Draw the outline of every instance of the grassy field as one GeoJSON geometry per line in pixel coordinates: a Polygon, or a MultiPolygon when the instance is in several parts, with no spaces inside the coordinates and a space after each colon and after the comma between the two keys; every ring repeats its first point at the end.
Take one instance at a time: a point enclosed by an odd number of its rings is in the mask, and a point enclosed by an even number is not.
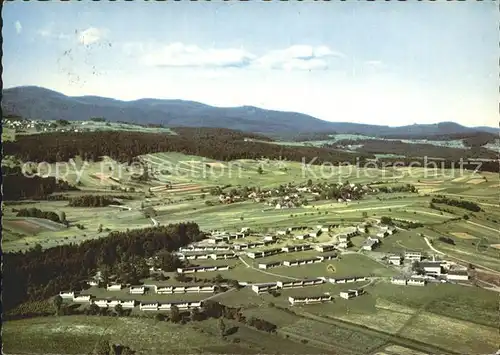
{"type": "Polygon", "coordinates": [[[295,354],[324,352],[311,346],[295,343],[239,325],[237,332],[228,339],[222,339],[215,321],[206,321],[182,325],[178,325],[167,322],[158,322],[150,318],[129,318],[73,316],[48,317],[9,322],[3,326],[3,349],[6,354],[49,353],[82,354],[90,352],[100,339],[107,339],[113,343],[125,344],[133,349],[139,354],[167,354],[204,353],[215,354],[226,353],[249,354],[263,352],[274,353],[280,348],[295,354]],[[240,339],[238,343],[233,342],[234,337],[240,339]]]}
{"type": "MultiPolygon", "coordinates": [[[[216,185],[271,187],[291,182],[319,181],[312,175],[321,173],[320,167],[312,167],[305,173],[300,163],[286,162],[286,172],[281,162],[246,160],[223,162],[175,153],[157,153],[141,157],[161,172],[158,178],[138,184],[129,177],[133,172],[106,159],[104,165],[90,162],[81,175],[81,191],[68,194],[129,194],[134,198],[123,202],[131,209],[124,211],[113,207],[91,208],[69,207],[67,201],[43,201],[24,203],[10,203],[4,210],[2,248],[7,251],[27,249],[38,243],[46,247],[104,237],[111,231],[150,227],[152,222],[140,209],[151,205],[156,211],[155,219],[161,224],[195,221],[203,230],[220,229],[235,231],[247,226],[258,232],[271,232],[295,225],[339,224],[343,227],[309,240],[297,241],[286,236],[275,245],[328,243],[346,228],[363,221],[373,222],[384,216],[422,223],[423,227],[398,232],[383,239],[378,252],[395,253],[413,250],[432,253],[423,236],[429,238],[435,248],[447,255],[443,258],[455,258],[500,271],[498,260],[500,206],[494,193],[499,187],[497,174],[488,173],[459,175],[450,171],[431,172],[416,168],[412,170],[405,168],[381,170],[335,167],[327,181],[348,181],[366,184],[378,181],[382,187],[414,183],[420,193],[388,193],[366,196],[363,200],[346,203],[310,200],[309,206],[279,211],[254,201],[209,206],[206,202],[217,200],[207,192],[216,185]],[[65,212],[71,227],[58,229],[16,218],[12,209],[35,207],[45,211],[65,212]],[[453,198],[476,202],[484,210],[474,213],[460,208],[445,206],[447,213],[430,208],[431,198],[437,194],[445,194],[453,198]],[[455,244],[444,243],[438,239],[443,236],[451,238],[455,244]],[[160,188],[168,181],[174,186],[169,190],[160,188]],[[135,192],[118,191],[133,187],[135,192]],[[264,169],[262,175],[257,172],[259,165],[264,169]],[[84,225],[84,229],[77,228],[76,223],[84,225]],[[98,234],[100,224],[104,230],[98,234]]],[[[4,328],[4,337],[11,353],[86,353],[102,334],[117,342],[123,342],[146,354],[160,353],[166,349],[173,353],[320,353],[333,349],[342,354],[376,353],[380,354],[441,353],[451,352],[476,354],[496,351],[498,293],[471,286],[451,284],[430,284],[424,287],[398,286],[388,283],[387,279],[401,271],[375,260],[376,253],[356,253],[367,235],[352,238],[354,246],[337,260],[299,267],[277,267],[262,271],[254,269],[260,263],[318,255],[316,251],[287,253],[254,260],[242,255],[242,260],[194,261],[198,265],[231,264],[230,271],[200,273],[195,275],[199,279],[221,276],[248,282],[264,282],[317,277],[378,276],[378,281],[343,285],[325,285],[280,291],[277,297],[268,294],[256,295],[249,287],[217,295],[216,300],[228,305],[241,307],[246,315],[259,317],[279,325],[279,335],[269,335],[241,326],[236,334],[224,339],[219,337],[216,324],[210,321],[179,326],[140,318],[94,318],[79,316],[11,321],[4,328]],[[288,307],[288,296],[316,294],[334,295],[334,302],[316,305],[288,307]],[[339,292],[354,287],[365,287],[366,294],[348,301],[338,298],[339,292]],[[127,337],[124,332],[134,330],[138,336],[127,337]],[[327,265],[334,265],[335,273],[329,270],[327,265]],[[195,339],[189,343],[178,339],[195,339]],[[459,340],[449,334],[458,334],[459,340]]],[[[101,297],[133,298],[139,300],[178,300],[178,295],[158,296],[154,294],[131,296],[125,291],[113,292],[92,288],[85,292],[101,297]]],[[[181,299],[199,300],[212,294],[186,294],[181,299]]],[[[261,237],[248,237],[235,243],[254,241],[261,237]]],[[[76,171],[66,177],[71,182],[76,182],[76,171]]],[[[170,279],[161,284],[177,284],[171,272],[170,279]]],[[[76,168],[82,168],[84,163],[75,159],[76,168]]],[[[377,227],[371,227],[370,234],[378,233],[377,227]]]]}

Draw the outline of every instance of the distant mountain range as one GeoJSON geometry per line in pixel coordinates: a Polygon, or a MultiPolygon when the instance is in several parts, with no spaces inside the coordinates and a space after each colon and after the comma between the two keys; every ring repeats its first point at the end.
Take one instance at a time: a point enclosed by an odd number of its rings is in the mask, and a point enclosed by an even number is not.
{"type": "Polygon", "coordinates": [[[143,99],[132,101],[124,101],[94,96],[71,97],[45,88],[32,86],[22,86],[3,90],[2,101],[2,108],[5,114],[15,115],[31,119],[54,120],[60,119],[69,120],[87,120],[92,117],[102,117],[111,122],[121,121],[145,124],[149,123],[160,124],[169,127],[221,127],[273,135],[318,132],[335,132],[341,134],[353,133],[374,136],[426,136],[473,133],[478,131],[498,134],[500,129],[491,127],[467,127],[451,122],[444,122],[436,124],[417,124],[397,127],[343,122],[328,122],[302,113],[268,110],[250,106],[225,108],[215,107],[192,101],[156,99],[143,99]]]}

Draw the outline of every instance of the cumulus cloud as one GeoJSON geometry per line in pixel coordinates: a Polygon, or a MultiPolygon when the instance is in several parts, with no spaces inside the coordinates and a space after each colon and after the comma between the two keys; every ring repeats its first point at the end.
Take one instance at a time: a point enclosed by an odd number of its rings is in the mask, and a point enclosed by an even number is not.
{"type": "Polygon", "coordinates": [[[20,21],[16,21],[14,25],[15,25],[15,29],[17,34],[20,34],[22,31],[22,25],[20,21]]]}
{"type": "Polygon", "coordinates": [[[208,68],[227,67],[239,67],[246,66],[252,61],[254,56],[250,53],[242,49],[203,49],[194,45],[187,45],[180,43],[173,43],[144,55],[142,59],[147,65],[163,67],[204,67],[208,68]]]}
{"type": "Polygon", "coordinates": [[[99,41],[100,41],[104,34],[102,30],[94,27],[91,27],[83,31],[78,34],[78,39],[81,44],[86,45],[90,45],[99,41]]]}
{"type": "Polygon", "coordinates": [[[330,64],[330,59],[336,57],[344,57],[343,53],[335,52],[325,46],[320,46],[296,45],[280,50],[274,50],[258,55],[249,52],[243,49],[232,48],[224,49],[205,49],[192,45],[186,45],[182,43],[174,43],[163,46],[154,50],[145,50],[144,46],[135,43],[124,46],[124,51],[129,54],[138,50],[143,53],[142,58],[143,63],[151,66],[166,67],[189,67],[210,68],[245,67],[261,69],[292,70],[327,70],[330,64]]]}

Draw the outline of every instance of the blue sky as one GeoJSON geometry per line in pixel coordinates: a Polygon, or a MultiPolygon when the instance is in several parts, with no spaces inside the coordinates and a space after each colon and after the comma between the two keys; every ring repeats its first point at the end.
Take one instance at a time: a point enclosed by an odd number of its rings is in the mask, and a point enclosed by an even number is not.
{"type": "Polygon", "coordinates": [[[39,85],[70,95],[97,95],[127,100],[149,97],[193,100],[217,106],[233,106],[250,105],[273,109],[303,112],[325,120],[397,125],[454,121],[466,125],[498,126],[498,6],[492,2],[342,2],[176,2],[160,3],[139,1],[126,3],[80,1],[68,3],[18,2],[4,4],[3,12],[4,86],[39,85]]]}

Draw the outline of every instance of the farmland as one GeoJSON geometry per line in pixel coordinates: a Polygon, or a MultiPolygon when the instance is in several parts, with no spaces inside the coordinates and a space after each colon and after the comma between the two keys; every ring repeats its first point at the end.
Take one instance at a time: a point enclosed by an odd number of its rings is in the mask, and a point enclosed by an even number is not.
{"type": "MultiPolygon", "coordinates": [[[[380,220],[389,215],[398,227],[397,233],[384,237],[375,252],[367,252],[360,249],[366,238],[365,232],[351,238],[352,246],[340,252],[338,258],[314,264],[293,267],[279,266],[264,270],[258,268],[261,263],[315,257],[318,253],[316,249],[278,254],[253,260],[243,252],[231,260],[195,260],[198,266],[229,265],[229,270],[197,273],[195,284],[203,284],[217,277],[251,283],[286,281],[317,277],[340,278],[361,275],[371,279],[350,284],[331,284],[280,290],[277,295],[254,293],[249,286],[216,294],[195,293],[160,295],[150,292],[143,295],[130,295],[127,290],[110,291],[94,286],[83,291],[82,295],[143,302],[203,301],[210,298],[228,306],[241,308],[245,316],[262,318],[278,326],[277,334],[271,335],[245,325],[227,322],[238,329],[236,333],[223,338],[217,337],[217,324],[211,319],[182,325],[156,321],[135,308],[130,317],[97,317],[77,315],[7,321],[3,336],[10,352],[82,353],[79,349],[91,347],[101,336],[129,345],[140,353],[153,354],[168,348],[171,352],[212,353],[228,352],[239,353],[269,352],[310,353],[340,352],[346,354],[385,353],[390,354],[406,351],[452,354],[486,352],[495,350],[496,303],[498,292],[457,284],[430,284],[424,287],[397,286],[390,283],[390,278],[408,270],[388,265],[382,255],[415,251],[428,255],[436,255],[425,240],[451,260],[499,271],[497,259],[500,241],[497,233],[500,217],[500,208],[490,189],[498,184],[493,173],[452,172],[402,168],[381,170],[350,167],[333,167],[326,178],[321,166],[308,166],[306,171],[300,163],[244,159],[224,162],[176,153],[155,153],[140,157],[151,173],[147,179],[132,178],[137,173],[131,165],[118,163],[105,157],[103,162],[84,162],[78,158],[66,165],[64,179],[78,186],[78,191],[58,193],[66,197],[59,200],[9,201],[5,208],[3,249],[9,251],[26,250],[39,244],[43,249],[105,237],[111,232],[193,221],[203,230],[239,231],[244,226],[253,232],[241,240],[229,241],[228,245],[257,242],[266,234],[272,234],[291,226],[308,226],[306,232],[293,232],[261,250],[307,243],[316,246],[338,242],[338,236],[359,224],[366,223],[369,236],[378,233],[380,220]],[[383,192],[368,194],[358,200],[341,202],[314,198],[306,194],[307,204],[283,210],[254,199],[222,204],[211,191],[218,186],[224,191],[249,186],[272,189],[284,184],[305,184],[309,181],[339,181],[388,188],[412,184],[419,192],[383,192]],[[120,204],[103,207],[70,207],[67,200],[81,195],[104,195],[127,196],[119,199],[120,204]],[[471,213],[458,207],[438,205],[441,210],[430,207],[430,200],[439,193],[474,201],[483,211],[471,213]],[[32,207],[65,215],[68,225],[15,216],[15,210],[32,207]],[[288,297],[314,297],[320,294],[333,295],[333,302],[303,306],[289,306],[288,297]],[[318,237],[305,240],[294,239],[298,235],[314,231],[317,225],[336,225],[318,237]],[[452,341],[442,332],[428,333],[428,328],[453,329],[464,339],[463,345],[452,341]],[[350,300],[342,300],[338,294],[353,288],[362,288],[365,294],[350,300]],[[127,338],[117,329],[136,329],[134,339],[127,338]],[[415,228],[405,228],[408,221],[422,224],[415,228]],[[443,242],[441,237],[450,238],[454,243],[443,242]],[[172,334],[172,338],[159,336],[164,333],[172,334]],[[177,339],[197,339],[188,343],[177,339]]],[[[163,285],[178,285],[175,272],[165,272],[163,285]]],[[[42,173],[55,175],[57,164],[44,166],[42,173]]],[[[159,284],[150,278],[141,281],[145,284],[159,284]]]]}

